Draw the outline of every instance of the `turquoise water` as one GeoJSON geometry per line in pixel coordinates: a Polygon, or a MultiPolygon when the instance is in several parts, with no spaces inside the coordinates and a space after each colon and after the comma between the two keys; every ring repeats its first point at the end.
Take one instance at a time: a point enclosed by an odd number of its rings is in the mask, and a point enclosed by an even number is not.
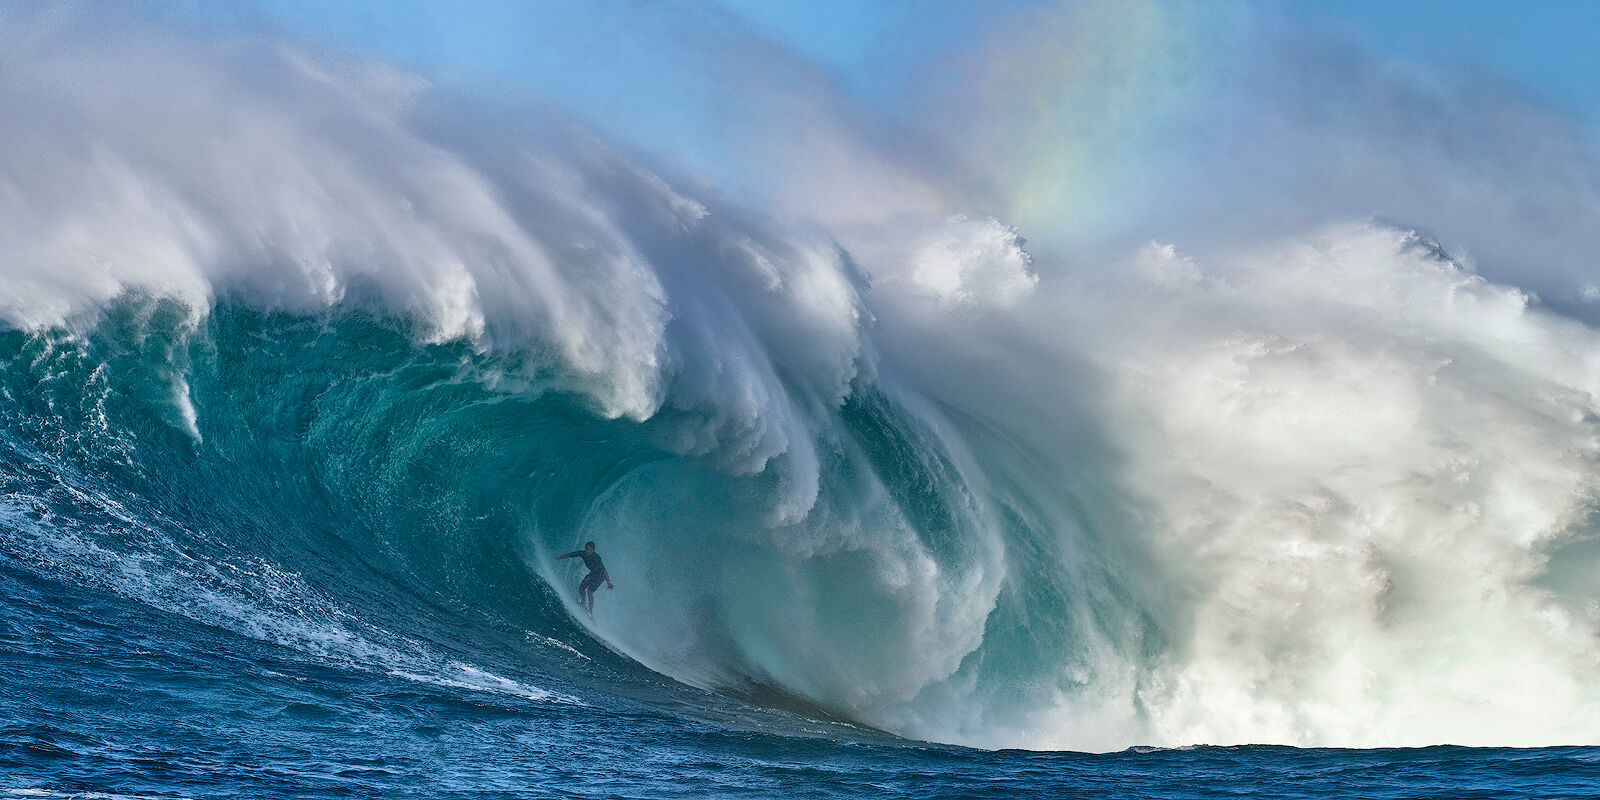
{"type": "MultiPolygon", "coordinates": [[[[1600,795],[1600,748],[1305,750],[1278,746],[1137,748],[1102,754],[975,749],[917,741],[859,725],[824,697],[750,677],[696,688],[646,668],[597,637],[629,592],[648,592],[627,538],[601,535],[594,510],[649,475],[678,497],[691,488],[718,504],[695,512],[737,518],[766,491],[760,475],[729,477],[670,452],[648,424],[600,415],[580,398],[539,383],[542,367],[499,361],[464,345],[415,345],[404,324],[342,309],[309,318],[221,305],[199,323],[173,302],[127,298],[87,332],[0,333],[4,398],[0,431],[0,796],[265,797],[1301,797],[1579,797],[1600,795]],[[599,537],[620,588],[599,595],[594,629],[582,623],[565,596],[578,575],[546,570],[549,553],[588,536],[599,537]]],[[[892,400],[861,386],[840,415],[870,451],[900,449],[889,480],[932,532],[951,522],[936,458],[905,455],[918,442],[892,400]]]]}

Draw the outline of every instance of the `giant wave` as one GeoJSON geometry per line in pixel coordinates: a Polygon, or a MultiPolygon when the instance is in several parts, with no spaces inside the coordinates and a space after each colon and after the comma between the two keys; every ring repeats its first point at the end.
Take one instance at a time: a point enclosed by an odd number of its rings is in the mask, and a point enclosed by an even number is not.
{"type": "MultiPolygon", "coordinates": [[[[515,111],[444,93],[384,67],[238,41],[199,49],[150,30],[121,41],[37,20],[12,21],[0,76],[0,107],[29,109],[0,119],[0,356],[5,362],[3,545],[11,556],[233,629],[361,666],[433,674],[470,640],[524,632],[547,641],[534,672],[581,671],[592,641],[691,686],[808,709],[910,737],[997,747],[1109,749],[1138,744],[1269,742],[1304,745],[1527,744],[1597,740],[1600,603],[1594,588],[1599,336],[1513,286],[1490,282],[1420,232],[1372,220],[1334,223],[1192,258],[1179,243],[1122,246],[1090,268],[1027,245],[1015,228],[985,216],[899,216],[839,232],[771,218],[674,181],[550,110],[515,111]],[[618,584],[588,624],[573,622],[569,576],[548,555],[596,539],[618,584]]],[[[448,674],[499,687],[491,672],[464,667],[448,674]]]]}

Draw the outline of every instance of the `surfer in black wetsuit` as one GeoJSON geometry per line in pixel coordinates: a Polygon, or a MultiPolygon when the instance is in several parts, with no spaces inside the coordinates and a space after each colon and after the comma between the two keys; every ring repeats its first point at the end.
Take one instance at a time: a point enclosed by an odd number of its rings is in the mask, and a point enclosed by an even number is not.
{"type": "Polygon", "coordinates": [[[557,556],[557,560],[575,557],[581,558],[589,570],[588,574],[579,585],[578,602],[592,617],[594,600],[594,592],[603,580],[608,589],[614,589],[601,559],[596,552],[596,547],[593,540],[585,543],[584,549],[557,556]]]}

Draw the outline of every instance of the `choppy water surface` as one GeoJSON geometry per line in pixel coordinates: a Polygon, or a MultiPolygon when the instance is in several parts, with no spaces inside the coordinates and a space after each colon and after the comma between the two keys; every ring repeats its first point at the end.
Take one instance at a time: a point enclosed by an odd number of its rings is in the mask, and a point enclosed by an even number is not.
{"type": "Polygon", "coordinates": [[[0,796],[278,797],[896,797],[919,798],[1022,797],[1595,797],[1600,786],[1600,751],[1594,748],[1338,750],[1261,746],[1134,750],[1108,754],[982,751],[905,741],[789,715],[745,708],[646,680],[618,693],[553,681],[571,697],[534,699],[509,691],[448,685],[449,671],[421,681],[333,665],[90,590],[76,589],[19,571],[12,564],[0,579],[7,601],[0,664],[7,689],[0,719],[0,796]]]}

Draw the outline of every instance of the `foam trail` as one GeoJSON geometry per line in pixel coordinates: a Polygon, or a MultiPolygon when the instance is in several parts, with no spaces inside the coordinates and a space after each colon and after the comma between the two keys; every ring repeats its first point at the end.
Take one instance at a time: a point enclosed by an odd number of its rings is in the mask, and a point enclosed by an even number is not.
{"type": "MultiPolygon", "coordinates": [[[[101,463],[110,440],[142,482],[174,473],[166,498],[233,502],[256,529],[293,532],[238,544],[317,564],[340,552],[311,533],[328,533],[396,586],[453,599],[524,632],[550,622],[538,598],[501,591],[536,573],[561,594],[570,581],[546,555],[599,539],[617,581],[592,629],[614,649],[694,685],[764,698],[779,696],[906,735],[981,745],[1112,749],[1140,743],[1525,744],[1600,740],[1593,683],[1600,669],[1594,539],[1600,337],[1508,283],[1492,283],[1415,231],[1374,222],[1332,223],[1188,255],[1183,245],[1104,246],[1103,269],[1071,269],[1060,252],[1028,249],[1021,230],[985,216],[877,215],[829,234],[772,220],[676,185],[550,111],[528,116],[457,97],[387,68],[266,46],[12,14],[0,20],[0,106],[30,111],[0,119],[0,313],[18,350],[10,374],[56,416],[76,396],[40,370],[158,383],[162,419],[183,433],[181,447],[150,431],[49,440],[55,456],[101,463]],[[272,516],[327,505],[331,521],[272,516]],[[158,470],[158,454],[192,469],[158,470]],[[259,504],[265,485],[288,500],[259,504]]],[[[446,662],[440,680],[491,688],[511,679],[446,662]]]]}

